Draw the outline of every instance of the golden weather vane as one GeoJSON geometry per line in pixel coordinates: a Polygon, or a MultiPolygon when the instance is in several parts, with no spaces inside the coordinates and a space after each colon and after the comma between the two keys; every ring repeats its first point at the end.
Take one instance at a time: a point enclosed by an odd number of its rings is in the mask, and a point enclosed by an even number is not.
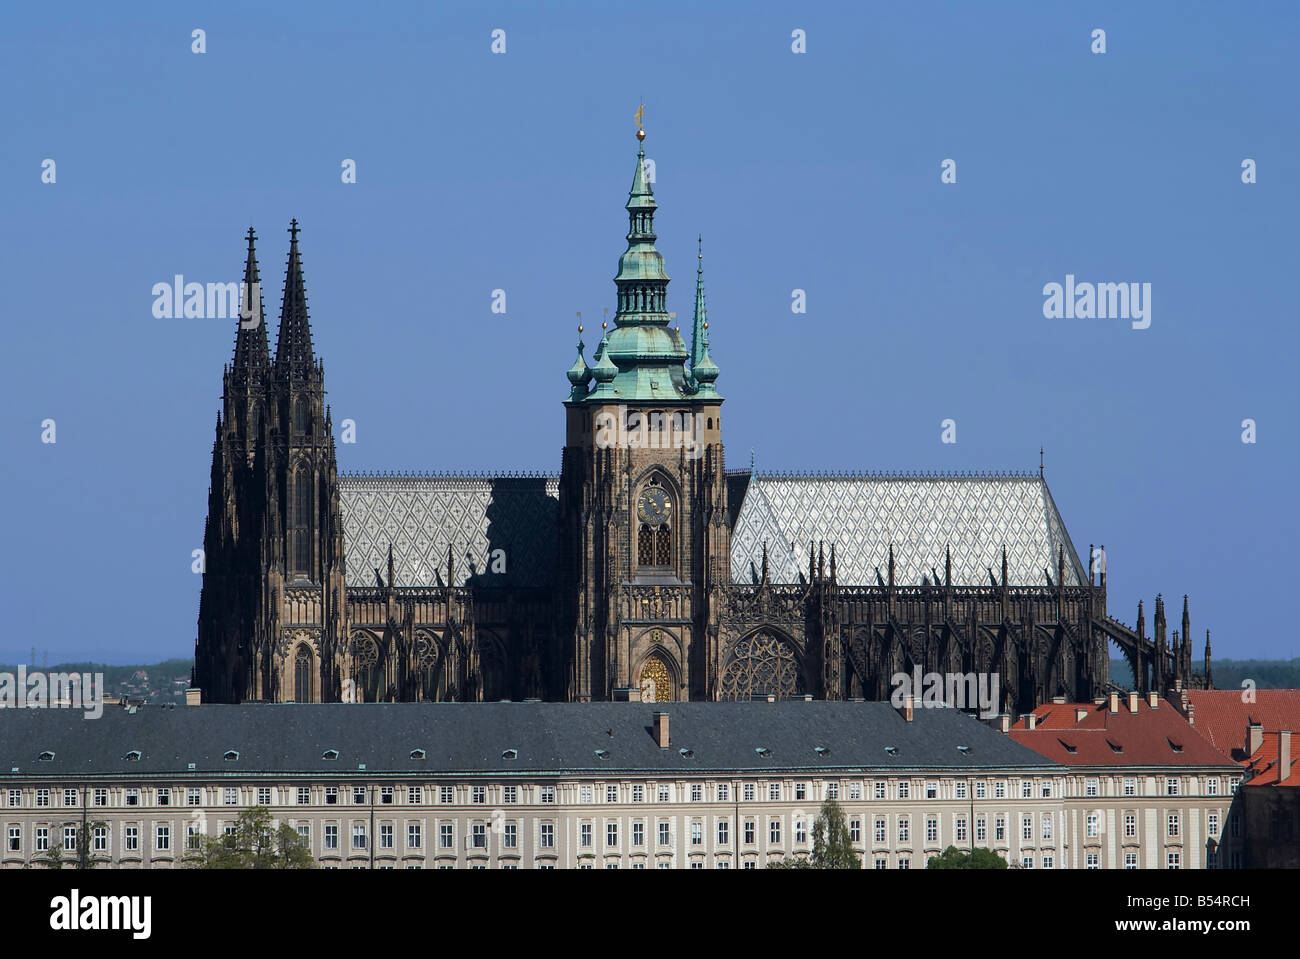
{"type": "Polygon", "coordinates": [[[635,114],[635,120],[638,127],[643,129],[644,103],[641,103],[635,114]]]}

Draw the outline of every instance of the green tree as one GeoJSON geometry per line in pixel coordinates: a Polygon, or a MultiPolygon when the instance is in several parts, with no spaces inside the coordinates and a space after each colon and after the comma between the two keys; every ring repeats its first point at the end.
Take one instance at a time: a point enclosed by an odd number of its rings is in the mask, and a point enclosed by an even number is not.
{"type": "Polygon", "coordinates": [[[185,864],[193,868],[214,869],[300,869],[313,868],[315,863],[304,839],[287,823],[274,828],[269,810],[263,806],[257,806],[241,812],[234,831],[218,837],[198,836],[198,849],[191,850],[184,858],[185,864]]]}
{"type": "Polygon", "coordinates": [[[973,850],[962,850],[950,845],[938,856],[931,856],[927,862],[926,869],[1008,869],[1007,861],[988,848],[977,848],[973,850]]]}
{"type": "Polygon", "coordinates": [[[861,859],[853,847],[846,818],[842,808],[833,800],[828,800],[823,804],[813,827],[813,848],[810,857],[787,858],[777,863],[770,863],[768,868],[797,869],[861,869],[861,859]]]}

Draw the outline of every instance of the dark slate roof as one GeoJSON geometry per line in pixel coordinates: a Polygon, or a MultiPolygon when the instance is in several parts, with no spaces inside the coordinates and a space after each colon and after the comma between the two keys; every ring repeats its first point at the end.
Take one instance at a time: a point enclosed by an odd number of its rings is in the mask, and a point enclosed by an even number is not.
{"type": "Polygon", "coordinates": [[[738,703],[261,704],[139,709],[135,714],[110,706],[99,719],[85,719],[79,710],[0,710],[0,775],[17,766],[19,778],[96,776],[119,777],[253,776],[289,772],[355,778],[362,763],[367,775],[574,775],[764,773],[774,771],[814,774],[836,770],[942,769],[954,772],[1014,768],[1060,771],[1061,767],[965,714],[946,708],[918,708],[910,724],[888,703],[786,701],[738,703]],[[669,714],[671,748],[659,749],[650,735],[655,711],[669,714]],[[426,750],[425,761],[410,758],[414,748],[426,750]],[[336,761],[322,758],[329,748],[340,752],[336,761]],[[51,761],[37,759],[45,749],[55,752],[51,761]],[[223,758],[228,749],[240,752],[237,761],[223,758]],[[140,750],[139,760],[125,759],[130,750],[140,750]],[[515,760],[502,756],[510,748],[518,751],[515,760]]]}

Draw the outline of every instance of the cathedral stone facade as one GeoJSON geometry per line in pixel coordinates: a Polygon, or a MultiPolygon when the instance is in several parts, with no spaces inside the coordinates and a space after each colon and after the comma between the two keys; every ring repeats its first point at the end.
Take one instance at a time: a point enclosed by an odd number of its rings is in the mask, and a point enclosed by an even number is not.
{"type": "MultiPolygon", "coordinates": [[[[898,673],[996,674],[1001,712],[1023,712],[1052,697],[1089,701],[1107,689],[1111,642],[1129,659],[1138,690],[1205,685],[1210,670],[1207,633],[1204,674],[1193,675],[1186,599],[1181,633],[1166,642],[1164,600],[1157,598],[1154,638],[1147,638],[1141,607],[1133,630],[1107,615],[1104,553],[1091,550],[1084,568],[1040,470],[1037,474],[770,474],[725,468],[719,368],[711,357],[701,255],[688,345],[668,310],[668,277],[655,244],[656,202],[640,151],[629,196],[627,247],[619,262],[616,315],[588,361],[581,331],[563,405],[565,440],[559,475],[340,475],[321,361],[314,355],[295,220],[291,236],[276,350],[272,358],[259,295],[249,294],[236,338],[214,442],[194,681],[209,702],[729,700],[776,697],[888,699],[898,673]]],[[[260,288],[253,232],[249,230],[244,289],[260,288]]]]}

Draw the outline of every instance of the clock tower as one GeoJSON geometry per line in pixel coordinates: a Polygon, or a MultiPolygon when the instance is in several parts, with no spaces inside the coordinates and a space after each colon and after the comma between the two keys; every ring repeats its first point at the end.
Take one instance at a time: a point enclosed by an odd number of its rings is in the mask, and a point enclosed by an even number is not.
{"type": "Polygon", "coordinates": [[[710,357],[700,252],[690,349],[667,311],[667,275],[655,243],[654,217],[657,206],[646,170],[643,129],[637,130],[641,146],[627,205],[629,232],[616,279],[617,309],[612,330],[605,323],[590,365],[585,358],[581,325],[566,407],[566,436],[559,490],[561,641],[568,645],[567,699],[579,701],[638,698],[660,701],[714,698],[719,588],[730,582],[730,531],[721,436],[721,398],[714,386],[719,370],[710,357]]]}

